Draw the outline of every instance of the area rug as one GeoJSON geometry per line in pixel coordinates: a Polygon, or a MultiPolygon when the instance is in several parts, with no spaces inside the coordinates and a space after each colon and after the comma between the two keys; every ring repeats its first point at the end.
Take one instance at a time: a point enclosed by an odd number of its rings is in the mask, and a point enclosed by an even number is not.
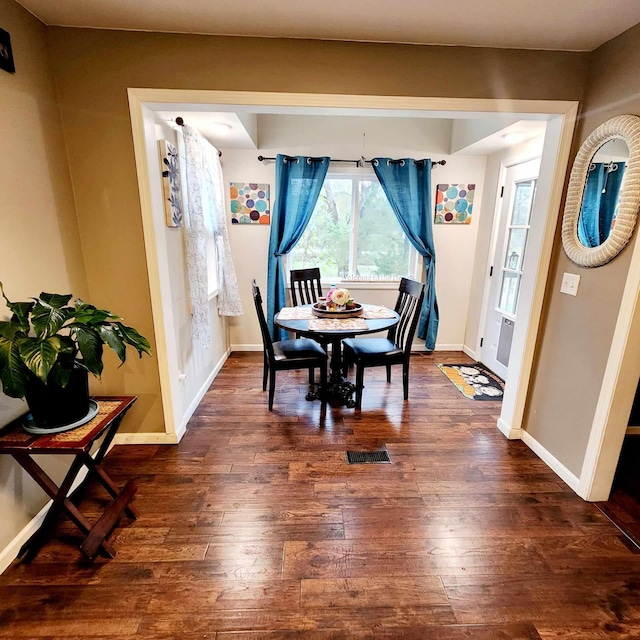
{"type": "Polygon", "coordinates": [[[468,364],[465,363],[461,364],[435,364],[459,390],[466,397],[475,400],[502,400],[504,389],[504,382],[496,375],[480,363],[468,364]]]}

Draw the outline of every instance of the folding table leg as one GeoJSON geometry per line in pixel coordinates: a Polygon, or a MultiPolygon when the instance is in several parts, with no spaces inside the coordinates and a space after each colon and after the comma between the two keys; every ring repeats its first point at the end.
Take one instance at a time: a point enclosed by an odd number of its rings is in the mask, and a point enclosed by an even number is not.
{"type": "MultiPolygon", "coordinates": [[[[23,468],[45,492],[48,496],[52,498],[53,502],[41,526],[35,533],[23,546],[18,554],[21,558],[25,553],[24,562],[28,563],[33,560],[49,536],[51,529],[61,512],[66,512],[79,529],[84,533],[88,535],[92,528],[92,524],[67,497],[67,495],[83,464],[82,458],[75,456],[69,470],[59,488],[42,468],[31,458],[29,454],[13,453],[13,456],[23,468]]],[[[102,548],[111,557],[115,557],[115,550],[110,543],[103,541],[102,548]]]]}
{"type": "MultiPolygon", "coordinates": [[[[89,469],[90,473],[93,473],[97,479],[111,497],[115,499],[119,496],[120,491],[108,475],[101,465],[97,464],[90,454],[83,454],[83,462],[89,469]]],[[[138,518],[138,513],[132,505],[128,505],[125,509],[128,516],[134,520],[138,518]]]]}

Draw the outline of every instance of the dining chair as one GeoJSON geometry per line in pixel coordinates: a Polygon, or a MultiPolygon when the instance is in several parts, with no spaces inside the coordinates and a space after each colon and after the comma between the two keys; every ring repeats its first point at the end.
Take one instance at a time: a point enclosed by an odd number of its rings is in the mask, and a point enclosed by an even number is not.
{"type": "Polygon", "coordinates": [[[314,268],[290,270],[290,283],[292,300],[293,306],[316,303],[322,295],[320,268],[314,268]]]}
{"type": "Polygon", "coordinates": [[[314,340],[306,338],[290,340],[273,341],[267,325],[262,304],[262,297],[258,286],[254,278],[252,282],[253,297],[262,335],[264,363],[263,368],[263,392],[267,387],[267,379],[269,379],[269,411],[273,411],[276,377],[276,371],[282,370],[308,369],[310,378],[313,379],[313,371],[317,366],[320,370],[320,393],[323,405],[326,403],[327,361],[327,352],[314,340]]]}
{"type": "Polygon", "coordinates": [[[386,366],[387,374],[387,382],[391,383],[391,365],[396,364],[403,364],[403,378],[404,400],[408,400],[409,376],[409,366],[411,351],[411,347],[424,297],[425,285],[421,283],[403,277],[399,286],[399,292],[395,307],[395,311],[399,314],[399,322],[389,330],[387,338],[349,338],[342,341],[343,347],[343,372],[345,377],[349,366],[356,364],[356,409],[361,409],[362,395],[364,384],[364,369],[368,367],[381,366],[386,366]]]}
{"type": "MultiPolygon", "coordinates": [[[[290,283],[292,303],[293,306],[316,303],[323,294],[321,286],[321,277],[320,268],[316,268],[298,269],[290,270],[290,283]]],[[[310,369],[309,380],[310,385],[314,383],[313,371],[310,369]]],[[[325,342],[320,342],[323,349],[327,351],[329,345],[325,342]]],[[[296,338],[301,337],[297,333],[296,338]]]]}

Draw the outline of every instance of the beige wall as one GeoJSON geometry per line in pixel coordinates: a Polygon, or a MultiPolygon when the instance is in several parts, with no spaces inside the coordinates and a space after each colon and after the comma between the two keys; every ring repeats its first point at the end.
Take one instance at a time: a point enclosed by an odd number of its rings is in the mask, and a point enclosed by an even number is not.
{"type": "MultiPolygon", "coordinates": [[[[569,261],[562,249],[558,233],[554,260],[545,305],[543,332],[525,419],[525,429],[576,476],[580,474],[610,348],[635,239],[610,264],[592,269],[581,268],[569,261]],[[581,278],[578,296],[574,297],[558,293],[564,271],[579,274],[581,278]]],[[[640,26],[636,26],[594,52],[576,147],[600,124],[611,117],[626,113],[640,115],[640,82],[637,71],[640,67],[640,26]]]]}
{"type": "MultiPolygon", "coordinates": [[[[0,172],[0,217],[2,228],[0,235],[0,278],[10,299],[25,299],[44,290],[89,297],[74,206],[72,190],[52,69],[49,62],[44,26],[11,0],[0,0],[0,27],[10,32],[17,72],[13,75],[0,70],[0,138],[2,147],[2,168],[0,172]]],[[[7,456],[1,456],[0,463],[0,561],[3,549],[47,501],[43,493],[7,456]]],[[[22,402],[10,400],[0,393],[0,427],[25,410],[22,402]]],[[[51,461],[48,471],[57,477],[65,466],[58,461],[51,461]]],[[[5,319],[9,315],[4,305],[0,302],[0,318],[5,319]]]]}
{"type": "MultiPolygon", "coordinates": [[[[412,46],[290,40],[237,38],[57,28],[48,29],[54,64],[88,276],[92,295],[121,313],[144,334],[152,334],[152,320],[126,90],[131,87],[393,95],[581,100],[587,70],[588,54],[533,51],[515,51],[469,48],[412,46]]],[[[163,430],[157,361],[146,359],[127,372],[109,370],[104,377],[107,391],[131,392],[140,396],[138,424],[124,427],[148,432],[163,430]]]]}

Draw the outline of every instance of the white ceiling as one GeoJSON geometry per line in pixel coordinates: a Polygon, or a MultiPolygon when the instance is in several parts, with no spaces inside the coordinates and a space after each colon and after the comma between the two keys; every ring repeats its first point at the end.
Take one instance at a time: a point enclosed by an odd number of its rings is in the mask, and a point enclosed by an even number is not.
{"type": "Polygon", "coordinates": [[[178,119],[196,129],[218,149],[265,149],[268,157],[275,148],[287,148],[293,153],[333,154],[337,157],[354,155],[353,148],[359,148],[358,153],[367,157],[396,152],[395,146],[406,147],[409,139],[422,153],[426,149],[435,154],[489,155],[523,141],[536,138],[542,141],[547,123],[542,119],[530,120],[522,119],[516,114],[479,114],[473,119],[459,119],[453,114],[430,112],[430,117],[410,117],[388,111],[382,116],[364,116],[358,113],[343,114],[327,112],[319,113],[247,113],[240,109],[236,112],[217,110],[213,104],[209,110],[189,108],[197,105],[172,105],[164,104],[156,112],[156,118],[174,128],[178,119]]]}
{"type": "Polygon", "coordinates": [[[590,51],[640,22],[640,0],[394,0],[324,0],[320,2],[295,0],[17,0],[46,24],[53,25],[146,31],[379,42],[481,46],[490,47],[590,51]]]}

